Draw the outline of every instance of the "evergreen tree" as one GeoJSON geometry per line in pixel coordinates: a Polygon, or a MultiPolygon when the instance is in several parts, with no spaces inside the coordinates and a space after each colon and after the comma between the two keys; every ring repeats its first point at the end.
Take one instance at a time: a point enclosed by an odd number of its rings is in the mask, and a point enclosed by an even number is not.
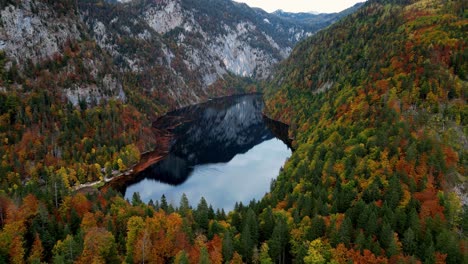
{"type": "Polygon", "coordinates": [[[399,207],[398,209],[397,207],[395,214],[396,224],[395,231],[401,234],[402,233],[406,230],[407,215],[404,210],[404,209],[399,207]]]}
{"type": "Polygon", "coordinates": [[[270,238],[274,228],[274,216],[272,210],[270,206],[269,206],[263,210],[259,217],[260,219],[260,239],[261,241],[265,241],[269,239],[270,238]]]}
{"type": "Polygon", "coordinates": [[[247,212],[246,217],[244,223],[248,225],[250,230],[250,236],[253,242],[253,244],[257,244],[258,243],[259,235],[259,230],[258,226],[257,217],[253,210],[250,207],[247,212]]]}
{"type": "Polygon", "coordinates": [[[270,249],[270,254],[272,257],[277,259],[279,263],[285,263],[286,246],[289,239],[289,235],[287,223],[285,217],[281,216],[277,216],[271,238],[268,241],[268,245],[270,249]]]}
{"type": "MultiPolygon", "coordinates": [[[[370,185],[363,193],[363,200],[368,203],[379,200],[381,198],[380,196],[380,192],[378,184],[375,179],[370,185]]],[[[378,177],[377,179],[379,179],[378,177]]]]}
{"type": "Polygon", "coordinates": [[[361,230],[357,236],[355,242],[356,246],[362,253],[363,249],[367,248],[367,245],[365,236],[363,232],[361,230]]]}
{"type": "Polygon", "coordinates": [[[382,225],[382,229],[380,233],[379,232],[380,243],[383,248],[386,249],[389,247],[390,243],[393,239],[393,230],[392,230],[390,225],[384,220],[382,225]]]}
{"type": "Polygon", "coordinates": [[[357,221],[357,228],[365,229],[369,229],[367,228],[369,216],[370,211],[368,206],[365,206],[363,210],[359,213],[357,221]]]}
{"type": "Polygon", "coordinates": [[[384,199],[388,204],[389,208],[395,208],[397,207],[399,203],[403,193],[400,182],[397,176],[395,174],[390,178],[389,183],[389,185],[386,191],[384,199]]]}
{"type": "Polygon", "coordinates": [[[306,236],[309,241],[315,240],[317,238],[322,237],[325,233],[326,227],[325,222],[322,217],[321,217],[317,215],[312,219],[312,224],[308,231],[307,236],[306,236]]]}
{"type": "Polygon", "coordinates": [[[418,234],[420,230],[420,223],[418,215],[415,208],[412,208],[409,213],[408,217],[408,221],[407,226],[412,229],[415,233],[416,234],[418,234]]]}
{"type": "Polygon", "coordinates": [[[462,263],[463,261],[463,257],[460,251],[459,246],[456,240],[457,234],[447,230],[444,230],[438,234],[436,240],[436,250],[442,253],[447,254],[446,262],[449,263],[462,263]]]}
{"type": "Polygon", "coordinates": [[[416,252],[417,247],[417,243],[415,234],[411,228],[408,228],[404,233],[402,242],[404,250],[410,255],[414,255],[416,252]]]}
{"type": "Polygon", "coordinates": [[[423,256],[424,263],[431,264],[435,264],[435,250],[433,245],[432,243],[427,247],[425,247],[424,252],[424,258],[423,256]]]}
{"type": "Polygon", "coordinates": [[[353,228],[352,223],[350,218],[346,217],[342,224],[341,225],[339,232],[340,238],[341,238],[341,242],[345,244],[348,248],[349,247],[352,239],[353,228]]]}
{"type": "Polygon", "coordinates": [[[433,241],[433,237],[431,233],[429,232],[425,232],[424,241],[419,246],[419,251],[418,251],[420,259],[424,260],[424,263],[435,263],[435,258],[434,253],[435,255],[435,250],[433,241]]]}
{"type": "Polygon", "coordinates": [[[312,197],[311,199],[310,195],[306,194],[307,195],[302,196],[304,201],[303,200],[303,205],[301,209],[301,215],[302,217],[306,216],[310,216],[312,212],[312,197]]]}
{"type": "Polygon", "coordinates": [[[223,258],[225,261],[229,261],[232,259],[234,251],[233,239],[230,231],[226,231],[224,234],[224,236],[222,244],[222,252],[223,258]]]}
{"type": "Polygon", "coordinates": [[[245,258],[247,262],[251,262],[252,253],[254,253],[252,251],[254,244],[251,234],[250,225],[246,223],[241,234],[241,250],[242,248],[241,255],[245,258]]]}
{"type": "Polygon", "coordinates": [[[133,206],[138,206],[144,203],[143,202],[141,199],[139,192],[134,192],[132,196],[132,200],[131,202],[133,206]]]}
{"type": "Polygon", "coordinates": [[[215,219],[215,212],[211,204],[210,203],[208,210],[208,218],[209,220],[214,219],[215,219]]]}
{"type": "Polygon", "coordinates": [[[251,258],[252,254],[252,250],[257,243],[258,241],[258,226],[255,213],[254,212],[250,207],[247,211],[245,218],[241,235],[242,254],[246,259],[249,263],[252,259],[251,258]]]}
{"type": "Polygon", "coordinates": [[[195,222],[197,223],[198,227],[205,231],[208,230],[209,218],[209,210],[208,205],[203,196],[200,200],[200,201],[195,212],[194,211],[195,222]]]}
{"type": "Polygon", "coordinates": [[[377,216],[373,210],[372,212],[370,212],[367,224],[365,229],[367,235],[377,235],[377,227],[378,229],[377,222],[377,216]]]}
{"type": "Polygon", "coordinates": [[[187,216],[189,211],[191,209],[188,198],[187,197],[185,193],[183,193],[181,198],[179,208],[179,212],[181,215],[182,216],[187,216]]]}
{"type": "Polygon", "coordinates": [[[240,231],[242,226],[242,220],[240,215],[238,211],[236,210],[235,209],[232,213],[231,218],[231,226],[233,226],[236,230],[240,231]]]}
{"type": "Polygon", "coordinates": [[[165,211],[166,212],[168,212],[168,204],[165,196],[164,193],[161,197],[161,200],[159,208],[165,211]]]}

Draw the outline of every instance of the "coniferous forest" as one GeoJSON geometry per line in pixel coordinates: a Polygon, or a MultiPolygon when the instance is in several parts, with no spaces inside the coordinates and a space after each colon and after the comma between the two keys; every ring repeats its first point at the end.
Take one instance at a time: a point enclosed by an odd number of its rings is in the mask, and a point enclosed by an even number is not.
{"type": "Polygon", "coordinates": [[[75,189],[80,184],[99,181],[130,168],[139,161],[141,153],[159,145],[151,129],[151,119],[171,108],[164,97],[155,94],[147,95],[132,75],[123,76],[127,101],[113,100],[92,102],[80,101],[76,106],[63,99],[62,88],[70,83],[88,83],[99,82],[82,61],[95,56],[103,61],[112,59],[97,52],[92,41],[68,42],[63,55],[42,62],[19,65],[8,63],[8,58],[0,52],[0,85],[9,91],[0,90],[0,263],[376,263],[468,263],[468,208],[464,200],[468,159],[468,110],[465,97],[468,91],[468,3],[462,0],[368,0],[360,9],[298,44],[289,57],[278,65],[270,78],[257,84],[249,80],[228,79],[224,85],[246,86],[245,91],[260,90],[264,93],[267,115],[290,125],[289,134],[295,150],[264,197],[246,204],[237,203],[231,212],[213,208],[205,199],[190,202],[184,195],[177,206],[163,198],[145,204],[137,193],[129,202],[118,192],[107,188],[84,192],[75,189]],[[73,64],[74,74],[65,69],[73,64]]]}

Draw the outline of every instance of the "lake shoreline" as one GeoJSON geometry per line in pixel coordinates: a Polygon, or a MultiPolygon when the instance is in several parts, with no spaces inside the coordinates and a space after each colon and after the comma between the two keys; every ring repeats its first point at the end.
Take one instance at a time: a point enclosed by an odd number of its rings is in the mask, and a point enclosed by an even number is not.
{"type": "MultiPolygon", "coordinates": [[[[156,117],[152,123],[152,128],[158,144],[155,149],[141,154],[139,162],[129,168],[125,171],[121,172],[116,175],[109,178],[105,177],[102,181],[98,181],[90,183],[85,183],[73,188],[74,191],[78,192],[82,191],[89,192],[89,188],[96,188],[101,191],[105,191],[111,188],[120,191],[130,182],[136,180],[137,175],[151,166],[165,159],[169,153],[172,141],[174,136],[172,131],[184,123],[184,121],[170,116],[170,112],[178,111],[196,106],[203,106],[207,104],[232,98],[239,98],[244,96],[255,95],[261,96],[263,101],[263,93],[257,92],[252,93],[246,93],[210,98],[203,102],[183,107],[168,111],[163,114],[156,117]],[[161,122],[163,118],[167,118],[168,119],[161,122]],[[159,124],[164,122],[164,125],[159,124]]],[[[289,125],[270,118],[263,112],[262,116],[268,126],[276,137],[283,141],[293,152],[292,141],[288,135],[288,131],[289,125]]]]}

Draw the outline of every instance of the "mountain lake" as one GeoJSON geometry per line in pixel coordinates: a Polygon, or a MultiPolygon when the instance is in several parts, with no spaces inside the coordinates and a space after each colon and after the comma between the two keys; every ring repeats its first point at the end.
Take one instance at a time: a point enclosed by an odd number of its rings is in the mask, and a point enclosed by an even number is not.
{"type": "Polygon", "coordinates": [[[261,95],[254,94],[213,99],[205,103],[187,107],[168,113],[154,122],[153,127],[162,130],[170,131],[172,136],[169,145],[169,150],[166,156],[161,160],[142,171],[135,176],[131,183],[127,183],[121,190],[127,199],[131,200],[135,192],[139,193],[141,199],[145,202],[160,200],[163,194],[166,198],[167,202],[178,208],[183,193],[185,193],[192,207],[196,207],[202,196],[215,209],[223,209],[227,212],[232,210],[236,202],[248,203],[253,199],[259,200],[269,191],[272,180],[277,177],[281,168],[292,153],[287,138],[287,125],[269,119],[262,114],[264,103],[261,95]]]}

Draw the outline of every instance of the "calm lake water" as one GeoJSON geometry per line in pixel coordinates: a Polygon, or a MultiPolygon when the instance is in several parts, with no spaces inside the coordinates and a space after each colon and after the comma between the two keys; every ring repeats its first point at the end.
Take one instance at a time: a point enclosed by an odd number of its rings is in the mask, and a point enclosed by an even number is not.
{"type": "Polygon", "coordinates": [[[156,202],[164,194],[168,202],[178,207],[183,192],[187,195],[191,205],[195,207],[203,196],[215,209],[223,207],[226,212],[232,210],[236,202],[248,203],[252,199],[261,199],[265,193],[269,191],[271,180],[277,177],[280,169],[292,152],[283,141],[275,137],[270,128],[275,127],[277,132],[279,124],[275,125],[271,121],[267,123],[262,116],[264,104],[260,95],[246,95],[213,100],[206,103],[188,107],[169,113],[156,121],[153,125],[159,128],[178,126],[173,129],[174,137],[167,158],[151,166],[137,176],[138,181],[126,187],[124,191],[126,198],[131,200],[134,193],[138,191],[143,201],[147,202],[151,199],[156,202]]]}

